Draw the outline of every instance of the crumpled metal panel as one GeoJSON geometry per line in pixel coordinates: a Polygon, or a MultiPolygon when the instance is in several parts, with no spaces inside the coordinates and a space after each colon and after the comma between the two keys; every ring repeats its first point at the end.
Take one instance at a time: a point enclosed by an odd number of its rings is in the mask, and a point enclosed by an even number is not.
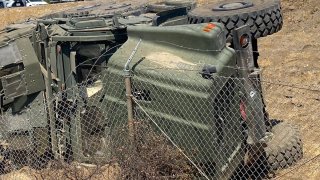
{"type": "Polygon", "coordinates": [[[20,62],[22,61],[22,57],[17,46],[15,42],[11,42],[13,43],[10,43],[6,46],[0,47],[0,57],[1,61],[0,62],[0,68],[2,68],[11,64],[15,64],[20,62]]]}
{"type": "Polygon", "coordinates": [[[121,18],[119,19],[119,23],[125,25],[130,25],[145,24],[150,24],[151,26],[152,22],[152,18],[141,16],[135,17],[137,16],[131,16],[127,18],[121,18]]]}
{"type": "Polygon", "coordinates": [[[0,131],[2,131],[0,137],[10,132],[18,131],[30,130],[37,127],[45,127],[47,124],[47,116],[45,103],[43,93],[37,93],[32,95],[21,97],[25,99],[21,99],[20,101],[14,102],[13,106],[8,111],[4,112],[0,118],[0,131]],[[21,111],[20,109],[21,109],[20,105],[24,107],[21,111]],[[19,110],[20,111],[16,112],[18,108],[19,110]]]}
{"type": "Polygon", "coordinates": [[[15,41],[22,57],[23,62],[25,69],[25,79],[27,87],[28,93],[26,94],[30,94],[35,93],[41,91],[45,89],[45,85],[44,81],[40,67],[38,58],[29,39],[30,38],[20,38],[22,39],[18,39],[15,41]]]}
{"type": "Polygon", "coordinates": [[[25,71],[19,71],[19,72],[5,76],[2,79],[1,77],[1,81],[3,88],[4,94],[4,98],[3,98],[5,102],[8,101],[10,101],[11,102],[14,98],[22,96],[27,94],[28,91],[27,88],[25,76],[25,71]]]}

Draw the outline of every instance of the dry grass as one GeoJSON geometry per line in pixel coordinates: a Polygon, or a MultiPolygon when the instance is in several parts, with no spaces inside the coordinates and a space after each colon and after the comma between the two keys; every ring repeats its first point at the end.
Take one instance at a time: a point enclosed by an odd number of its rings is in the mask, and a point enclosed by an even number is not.
{"type": "Polygon", "coordinates": [[[28,167],[25,167],[19,170],[6,174],[0,176],[0,179],[11,180],[57,180],[65,179],[76,180],[85,179],[108,180],[114,180],[119,179],[120,169],[118,165],[105,165],[101,167],[88,167],[81,164],[76,165],[75,163],[71,165],[64,165],[57,168],[50,168],[39,170],[32,169],[28,167]]]}

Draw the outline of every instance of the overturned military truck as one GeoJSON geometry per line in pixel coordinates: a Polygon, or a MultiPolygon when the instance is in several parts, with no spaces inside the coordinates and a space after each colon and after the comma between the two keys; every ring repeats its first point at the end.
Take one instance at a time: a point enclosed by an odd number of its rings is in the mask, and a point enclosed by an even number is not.
{"type": "Polygon", "coordinates": [[[119,146],[129,148],[125,140],[128,136],[131,143],[135,141],[133,127],[138,121],[148,120],[157,133],[164,135],[174,147],[179,149],[197,171],[194,175],[198,177],[226,179],[258,174],[262,176],[272,171],[287,167],[302,158],[302,143],[296,128],[282,121],[271,120],[266,112],[261,87],[258,60],[258,46],[257,39],[275,33],[281,29],[282,21],[280,2],[256,0],[248,1],[228,0],[196,8],[194,1],[167,1],[156,4],[98,4],[68,12],[53,14],[38,20],[9,26],[0,33],[1,86],[1,167],[3,173],[28,165],[42,169],[50,160],[59,159],[68,162],[107,163],[116,156],[119,146]]]}

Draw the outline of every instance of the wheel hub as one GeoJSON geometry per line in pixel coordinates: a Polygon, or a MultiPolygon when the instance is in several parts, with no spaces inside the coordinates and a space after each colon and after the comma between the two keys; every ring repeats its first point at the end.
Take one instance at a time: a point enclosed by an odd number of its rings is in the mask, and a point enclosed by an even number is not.
{"type": "Polygon", "coordinates": [[[212,9],[214,11],[226,11],[233,10],[242,9],[254,6],[252,2],[245,2],[239,1],[241,2],[225,3],[221,4],[217,6],[212,9]]]}

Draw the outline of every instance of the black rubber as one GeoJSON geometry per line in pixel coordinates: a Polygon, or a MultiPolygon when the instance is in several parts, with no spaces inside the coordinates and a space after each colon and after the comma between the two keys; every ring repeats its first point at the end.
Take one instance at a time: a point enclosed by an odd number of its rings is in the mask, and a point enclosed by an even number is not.
{"type": "Polygon", "coordinates": [[[227,32],[227,39],[232,37],[232,30],[245,24],[249,24],[251,29],[252,38],[256,39],[270,35],[277,32],[282,29],[283,21],[280,0],[241,0],[225,0],[213,3],[203,6],[196,8],[188,13],[188,24],[194,24],[210,22],[219,22],[225,25],[227,32]],[[228,3],[238,3],[241,2],[245,3],[252,2],[253,5],[247,7],[230,9],[226,8],[221,10],[221,7],[228,3]]]}
{"type": "Polygon", "coordinates": [[[266,156],[268,164],[268,169],[271,171],[275,171],[281,169],[286,168],[292,165],[303,157],[303,147],[301,139],[297,127],[294,126],[290,124],[283,122],[281,122],[273,126],[271,131],[273,135],[272,139],[267,143],[267,147],[265,148],[266,156]]]}
{"type": "Polygon", "coordinates": [[[231,179],[261,179],[272,178],[276,171],[286,168],[292,165],[303,157],[303,147],[298,129],[294,126],[288,123],[275,120],[271,120],[270,123],[271,131],[273,135],[266,145],[267,146],[263,148],[263,152],[255,157],[258,158],[251,163],[246,165],[245,164],[241,164],[231,179]]]}

